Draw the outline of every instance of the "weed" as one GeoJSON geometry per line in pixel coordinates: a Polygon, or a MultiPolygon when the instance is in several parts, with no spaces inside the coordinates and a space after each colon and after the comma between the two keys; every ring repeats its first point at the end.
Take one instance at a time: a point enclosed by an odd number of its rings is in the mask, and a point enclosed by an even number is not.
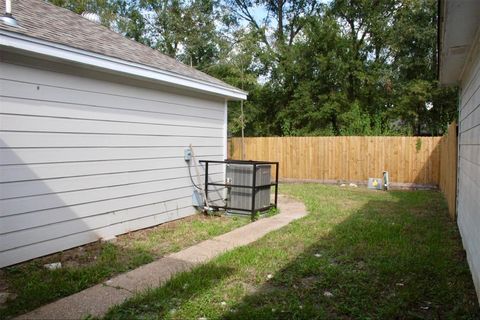
{"type": "Polygon", "coordinates": [[[104,243],[98,242],[14,266],[2,269],[1,282],[7,284],[7,291],[17,295],[15,299],[9,301],[0,308],[0,319],[6,319],[36,308],[42,305],[85,289],[108,279],[116,274],[128,271],[150,262],[172,252],[175,252],[204,240],[227,232],[246,224],[249,220],[244,218],[212,217],[198,214],[192,217],[164,224],[157,227],[141,230],[117,237],[116,243],[104,243]],[[43,267],[44,264],[58,261],[62,262],[62,269],[48,270],[43,267]]]}
{"type": "Polygon", "coordinates": [[[211,319],[414,319],[479,319],[480,313],[470,273],[462,251],[461,241],[455,224],[448,219],[445,202],[441,193],[428,191],[376,193],[361,188],[349,189],[313,184],[283,185],[282,190],[303,201],[309,210],[309,215],[265,236],[254,243],[223,254],[205,265],[175,277],[164,286],[136,296],[127,302],[112,309],[107,315],[107,319],[149,318],[175,319],[196,319],[204,317],[211,319]]]}

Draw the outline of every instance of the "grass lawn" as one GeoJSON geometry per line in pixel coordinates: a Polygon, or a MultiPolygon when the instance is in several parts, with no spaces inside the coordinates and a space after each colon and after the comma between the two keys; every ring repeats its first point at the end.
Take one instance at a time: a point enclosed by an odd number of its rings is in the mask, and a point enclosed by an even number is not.
{"type": "Polygon", "coordinates": [[[0,307],[0,319],[5,319],[34,309],[42,305],[82,290],[101,282],[116,274],[130,270],[159,258],[169,253],[175,252],[209,238],[225,233],[250,222],[250,218],[211,217],[198,214],[188,218],[164,224],[157,227],[138,231],[118,237],[116,243],[104,243],[98,242],[11,267],[0,270],[0,290],[14,293],[17,297],[0,307]],[[59,261],[63,264],[61,269],[51,271],[44,268],[44,264],[59,261]]]}
{"type": "Polygon", "coordinates": [[[304,201],[310,213],[308,216],[270,234],[250,245],[233,250],[190,272],[178,275],[162,287],[137,296],[109,311],[107,319],[153,318],[180,319],[317,319],[480,319],[480,312],[456,225],[449,220],[443,196],[439,192],[425,191],[408,192],[404,191],[380,192],[315,184],[281,185],[281,191],[304,201]]]}

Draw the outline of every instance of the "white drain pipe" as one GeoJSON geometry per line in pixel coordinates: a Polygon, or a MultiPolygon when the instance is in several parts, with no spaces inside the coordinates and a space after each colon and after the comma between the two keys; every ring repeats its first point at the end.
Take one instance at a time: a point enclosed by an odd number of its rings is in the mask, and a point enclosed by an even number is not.
{"type": "Polygon", "coordinates": [[[12,13],[12,9],[11,0],[5,0],[5,11],[4,15],[0,17],[0,22],[12,27],[17,27],[18,25],[16,20],[13,16],[12,13]]]}

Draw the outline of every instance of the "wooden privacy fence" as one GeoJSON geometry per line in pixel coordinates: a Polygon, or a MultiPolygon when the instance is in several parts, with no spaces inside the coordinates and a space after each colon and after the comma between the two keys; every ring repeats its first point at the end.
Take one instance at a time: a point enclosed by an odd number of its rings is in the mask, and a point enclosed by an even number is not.
{"type": "MultiPolygon", "coordinates": [[[[245,138],[245,159],[280,161],[280,179],[316,180],[325,182],[348,181],[365,181],[370,177],[381,177],[383,171],[388,171],[392,182],[397,183],[424,185],[438,185],[440,180],[441,148],[440,143],[443,137],[378,137],[364,136],[360,137],[348,136],[340,137],[267,137],[245,138]]],[[[241,159],[241,138],[231,138],[229,154],[231,159],[241,159]]]]}
{"type": "Polygon", "coordinates": [[[456,197],[457,175],[457,126],[455,122],[448,127],[447,135],[443,136],[440,143],[441,151],[441,158],[440,165],[441,163],[440,174],[439,187],[445,195],[448,205],[450,217],[455,220],[456,214],[456,197]]]}

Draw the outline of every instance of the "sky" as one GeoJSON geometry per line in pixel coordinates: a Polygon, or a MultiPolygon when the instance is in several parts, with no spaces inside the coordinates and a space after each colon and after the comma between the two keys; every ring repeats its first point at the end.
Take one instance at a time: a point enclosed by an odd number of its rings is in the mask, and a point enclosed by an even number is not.
{"type": "MultiPolygon", "coordinates": [[[[260,22],[261,21],[266,17],[267,13],[267,11],[264,6],[259,6],[257,5],[250,9],[250,11],[255,19],[260,22]]],[[[332,2],[332,0],[320,0],[320,3],[328,4],[332,2]]]]}

